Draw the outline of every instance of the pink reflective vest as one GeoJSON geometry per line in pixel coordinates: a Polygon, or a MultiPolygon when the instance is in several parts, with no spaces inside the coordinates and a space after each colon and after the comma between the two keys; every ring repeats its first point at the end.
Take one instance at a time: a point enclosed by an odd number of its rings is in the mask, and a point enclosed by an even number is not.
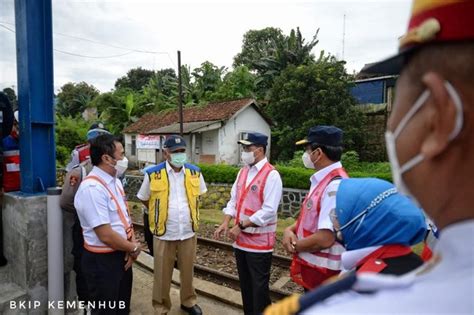
{"type": "MultiPolygon", "coordinates": [[[[268,161],[260,170],[247,187],[246,183],[250,167],[246,166],[241,171],[237,181],[237,205],[236,203],[237,214],[235,224],[247,219],[262,208],[264,200],[264,190],[267,179],[270,173],[274,168],[268,161]]],[[[237,246],[258,251],[265,251],[272,250],[275,244],[277,217],[276,212],[274,218],[266,225],[258,227],[248,227],[240,233],[236,241],[237,246]]]]}
{"type": "MultiPolygon", "coordinates": [[[[348,176],[343,168],[337,168],[332,171],[323,178],[313,190],[312,192],[307,195],[302,204],[296,227],[296,232],[298,239],[305,238],[317,232],[322,196],[329,183],[336,178],[347,178],[348,176]]],[[[294,281],[308,288],[301,276],[301,270],[302,264],[306,269],[311,268],[317,273],[325,272],[327,269],[337,271],[341,270],[341,255],[345,250],[343,246],[336,241],[330,248],[315,252],[299,252],[293,258],[291,269],[291,275],[294,281]]]]}

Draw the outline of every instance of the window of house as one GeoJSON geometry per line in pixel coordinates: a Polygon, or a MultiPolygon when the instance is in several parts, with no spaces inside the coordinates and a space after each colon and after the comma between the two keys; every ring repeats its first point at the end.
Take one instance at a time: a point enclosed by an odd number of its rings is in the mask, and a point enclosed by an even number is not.
{"type": "Polygon", "coordinates": [[[131,138],[131,155],[134,156],[136,155],[136,136],[132,135],[131,138]]]}

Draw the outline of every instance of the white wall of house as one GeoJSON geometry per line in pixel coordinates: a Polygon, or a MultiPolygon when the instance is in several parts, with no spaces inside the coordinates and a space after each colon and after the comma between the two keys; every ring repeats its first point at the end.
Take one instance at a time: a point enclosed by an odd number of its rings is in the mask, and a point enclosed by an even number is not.
{"type": "Polygon", "coordinates": [[[145,164],[157,164],[157,154],[156,149],[137,149],[137,160],[140,167],[141,167],[145,164]]]}
{"type": "Polygon", "coordinates": [[[240,147],[237,143],[242,132],[259,132],[269,136],[269,142],[267,148],[267,156],[269,156],[271,144],[270,139],[271,131],[270,126],[256,110],[251,105],[229,119],[223,127],[219,129],[218,151],[215,162],[235,165],[240,163],[240,147]]]}
{"type": "Polygon", "coordinates": [[[201,137],[201,141],[202,145],[201,154],[206,155],[217,155],[218,153],[218,129],[214,130],[208,131],[202,132],[201,137]]]}
{"type": "Polygon", "coordinates": [[[128,133],[124,134],[125,150],[125,154],[130,163],[131,164],[136,165],[137,163],[137,151],[133,152],[132,147],[132,137],[136,137],[136,134],[126,134],[128,133]],[[131,153],[135,153],[134,155],[131,153]]]}

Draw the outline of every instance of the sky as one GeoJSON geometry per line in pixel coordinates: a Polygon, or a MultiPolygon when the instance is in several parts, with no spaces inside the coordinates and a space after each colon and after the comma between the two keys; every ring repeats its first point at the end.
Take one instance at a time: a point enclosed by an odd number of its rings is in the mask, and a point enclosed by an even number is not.
{"type": "MultiPolygon", "coordinates": [[[[379,60],[396,53],[399,37],[405,32],[408,22],[411,0],[320,0],[306,1],[252,0],[189,1],[179,0],[171,1],[155,0],[143,1],[123,0],[95,1],[73,0],[53,0],[54,92],[67,82],[88,82],[104,93],[113,89],[116,79],[126,74],[129,69],[137,67],[148,69],[177,68],[176,50],[181,50],[182,64],[190,65],[192,69],[207,61],[232,69],[233,58],[241,49],[243,36],[247,31],[271,27],[278,27],[286,34],[298,26],[308,43],[319,27],[319,42],[312,52],[318,57],[321,50],[345,60],[348,72],[358,72],[364,64],[379,60]]],[[[16,87],[16,74],[14,0],[0,0],[0,89],[7,87],[16,87]]]]}

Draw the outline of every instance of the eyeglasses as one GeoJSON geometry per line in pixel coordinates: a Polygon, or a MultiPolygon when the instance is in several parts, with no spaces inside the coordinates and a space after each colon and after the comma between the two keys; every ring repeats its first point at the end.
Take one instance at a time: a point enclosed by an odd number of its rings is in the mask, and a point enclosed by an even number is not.
{"type": "Polygon", "coordinates": [[[342,235],[341,231],[345,229],[351,225],[358,220],[361,219],[358,225],[354,231],[354,233],[356,233],[362,224],[366,216],[370,210],[374,208],[384,200],[390,196],[396,194],[398,189],[394,188],[390,188],[377,196],[372,200],[368,207],[348,222],[338,229],[335,230],[336,235],[342,235]]]}

